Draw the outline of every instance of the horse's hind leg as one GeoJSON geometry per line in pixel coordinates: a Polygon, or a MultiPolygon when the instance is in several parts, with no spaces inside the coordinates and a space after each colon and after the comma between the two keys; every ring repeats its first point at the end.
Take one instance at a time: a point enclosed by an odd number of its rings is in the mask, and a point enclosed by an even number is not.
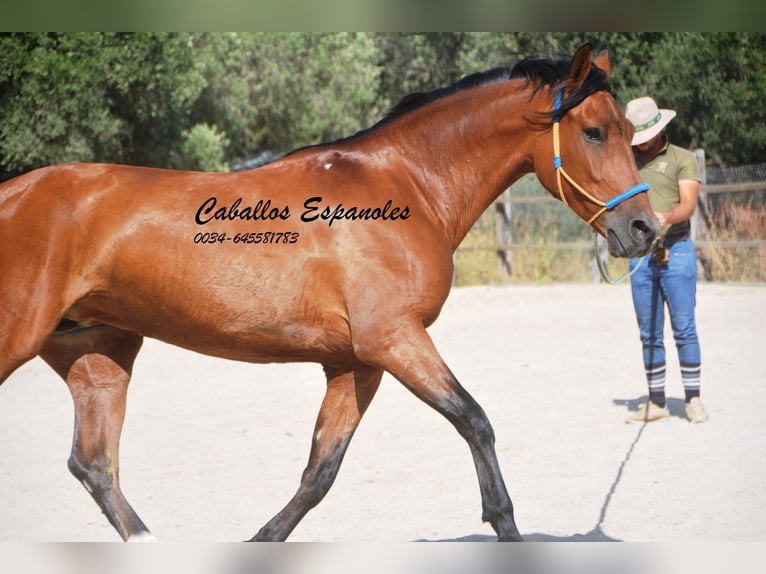
{"type": "Polygon", "coordinates": [[[348,445],[362,417],[379,386],[383,370],[360,366],[352,370],[341,370],[326,366],[327,388],[315,427],[309,461],[302,475],[300,486],[290,502],[253,537],[252,541],[284,541],[306,513],[320,502],[329,490],[335,479],[348,445]]]}
{"type": "Polygon", "coordinates": [[[513,507],[500,470],[494,444],[494,432],[482,408],[459,383],[441,358],[422,325],[413,325],[381,337],[373,335],[368,337],[358,335],[355,341],[355,349],[358,357],[370,363],[379,365],[392,374],[413,393],[448,419],[467,442],[472,454],[479,481],[482,500],[483,520],[490,523],[497,534],[499,540],[523,540],[514,521],[513,507]]]}
{"type": "Polygon", "coordinates": [[[66,382],[73,398],[75,410],[75,423],[73,444],[69,462],[69,470],[87,489],[116,530],[124,540],[153,539],[149,531],[122,494],[119,484],[119,443],[125,412],[127,390],[134,360],[142,344],[142,338],[138,335],[102,325],[54,335],[48,340],[40,355],[66,382]]]}

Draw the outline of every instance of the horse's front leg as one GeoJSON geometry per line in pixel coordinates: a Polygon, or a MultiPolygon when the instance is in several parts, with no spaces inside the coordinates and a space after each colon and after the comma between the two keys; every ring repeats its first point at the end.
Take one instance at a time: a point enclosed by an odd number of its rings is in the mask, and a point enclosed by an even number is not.
{"type": "Polygon", "coordinates": [[[119,443],[125,412],[127,390],[134,360],[142,344],[142,337],[107,326],[98,326],[69,333],[52,335],[40,355],[66,382],[74,401],[75,413],[74,439],[69,460],[69,469],[88,491],[123,539],[127,541],[155,540],[152,535],[124,497],[119,484],[119,443]]]}
{"type": "Polygon", "coordinates": [[[499,466],[494,444],[495,440],[493,429],[483,409],[460,384],[443,361],[423,326],[415,324],[401,327],[387,334],[368,337],[355,336],[355,350],[358,356],[367,362],[379,365],[393,375],[413,393],[449,420],[469,445],[479,480],[483,510],[482,519],[491,524],[501,541],[522,541],[521,536],[515,523],[512,502],[506,488],[499,466]]]}
{"type": "Polygon", "coordinates": [[[286,506],[258,531],[251,541],[284,541],[306,513],[322,500],[334,482],[349,443],[363,415],[379,387],[383,370],[362,365],[344,369],[326,366],[327,388],[316,422],[308,464],[303,472],[300,485],[296,493],[286,506]]]}

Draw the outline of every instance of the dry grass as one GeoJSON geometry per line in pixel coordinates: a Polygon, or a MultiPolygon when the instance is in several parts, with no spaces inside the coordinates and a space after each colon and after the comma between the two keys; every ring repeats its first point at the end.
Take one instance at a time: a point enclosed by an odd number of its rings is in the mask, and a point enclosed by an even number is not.
{"type": "Polygon", "coordinates": [[[515,222],[513,233],[515,247],[511,252],[512,275],[507,274],[498,255],[495,241],[494,216],[491,211],[484,214],[470,232],[456,253],[456,269],[455,284],[461,286],[483,284],[508,284],[512,283],[539,284],[558,282],[589,282],[594,280],[596,271],[591,244],[586,241],[571,243],[560,242],[559,231],[553,215],[534,220],[515,222]]]}
{"type": "MultiPolygon", "coordinates": [[[[588,239],[589,232],[583,223],[583,237],[574,241],[560,239],[560,225],[556,222],[557,212],[524,220],[515,216],[513,224],[513,240],[516,245],[511,253],[512,272],[509,276],[501,264],[496,249],[493,210],[488,210],[474,226],[456,253],[455,284],[459,286],[486,284],[542,284],[560,282],[592,282],[598,280],[592,241],[588,239]]],[[[715,213],[707,240],[698,244],[699,279],[723,282],[766,282],[766,243],[763,236],[766,229],[766,211],[762,208],[729,206],[722,212],[715,213]]],[[[627,260],[606,257],[610,276],[615,279],[627,273],[627,260]]]]}
{"type": "Polygon", "coordinates": [[[698,258],[701,266],[700,273],[704,273],[707,279],[724,282],[766,282],[766,244],[762,243],[757,245],[739,246],[729,242],[738,241],[731,238],[734,234],[730,231],[725,230],[711,235],[711,237],[702,248],[698,248],[698,258]]]}

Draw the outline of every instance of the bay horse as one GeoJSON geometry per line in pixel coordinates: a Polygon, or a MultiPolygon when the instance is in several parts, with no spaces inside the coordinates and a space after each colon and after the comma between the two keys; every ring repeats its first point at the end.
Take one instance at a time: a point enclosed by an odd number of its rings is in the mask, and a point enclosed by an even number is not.
{"type": "Polygon", "coordinates": [[[204,354],[253,363],[305,361],[323,364],[327,385],[313,434],[308,462],[294,497],[251,538],[260,541],[284,541],[306,513],[324,498],[335,478],[347,447],[386,370],[417,397],[448,419],[469,445],[479,480],[483,520],[490,523],[500,540],[521,540],[494,447],[494,432],[483,410],[454,377],[427,334],[451,290],[454,251],[482,212],[519,177],[534,170],[543,185],[604,236],[613,256],[642,256],[659,230],[630,151],[632,130],[609,89],[610,62],[606,52],[591,60],[591,47],[585,44],[569,60],[525,59],[513,67],[474,74],[446,88],[409,96],[374,126],[336,142],[302,148],[248,173],[198,173],[129,166],[75,163],[37,169],[0,185],[0,383],[38,354],[66,381],[74,402],[75,428],[69,466],[125,541],[154,538],[126,499],[119,486],[119,444],[129,380],[143,337],[151,337],[204,354]]]}

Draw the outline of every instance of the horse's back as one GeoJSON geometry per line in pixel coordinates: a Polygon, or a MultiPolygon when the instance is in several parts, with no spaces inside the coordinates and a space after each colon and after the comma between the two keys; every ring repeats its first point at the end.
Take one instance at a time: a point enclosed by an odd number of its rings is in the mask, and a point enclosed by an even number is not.
{"type": "MultiPolygon", "coordinates": [[[[336,360],[351,350],[338,282],[343,279],[339,268],[325,265],[334,248],[328,240],[318,250],[317,239],[304,235],[294,244],[254,245],[232,239],[262,228],[285,234],[290,223],[279,219],[260,221],[232,219],[200,225],[194,216],[208,197],[230,206],[234,197],[244,197],[242,209],[257,202],[249,198],[280,179],[259,174],[213,174],[116,165],[72,164],[39,169],[5,183],[0,190],[0,215],[8,218],[0,231],[0,252],[6,277],[0,281],[0,292],[14,290],[13,306],[36,307],[43,303],[53,314],[82,325],[105,323],[210,354],[245,360],[304,360],[317,356],[336,360]],[[208,241],[216,231],[227,241],[208,241]]],[[[280,201],[274,189],[274,206],[280,201]]],[[[10,293],[2,294],[4,299],[11,300],[10,293]]]]}
{"type": "Polygon", "coordinates": [[[122,180],[145,177],[151,173],[165,171],[146,168],[108,164],[84,163],[74,163],[56,165],[40,168],[14,178],[0,184],[0,216],[5,216],[7,225],[16,229],[29,224],[31,219],[40,220],[47,224],[51,223],[49,218],[54,215],[74,215],[84,206],[93,205],[98,198],[110,194],[125,194],[124,190],[121,186],[122,180]]]}
{"type": "Polygon", "coordinates": [[[418,224],[404,220],[339,221],[332,223],[318,217],[318,208],[311,212],[312,221],[303,221],[302,212],[308,197],[320,198],[309,206],[376,205],[382,214],[385,200],[404,208],[411,201],[385,179],[371,177],[364,158],[320,148],[303,152],[250,172],[219,174],[116,165],[70,164],[40,169],[4,184],[0,191],[0,213],[9,212],[9,223],[0,233],[18,236],[13,248],[4,241],[0,250],[16,285],[33,283],[62,318],[84,324],[105,323],[209,354],[249,360],[305,360],[318,357],[336,360],[350,353],[349,313],[367,315],[374,309],[386,316],[388,306],[404,302],[419,309],[405,312],[424,315],[426,323],[434,319],[448,291],[448,282],[433,291],[434,258],[423,256],[436,249],[433,242],[422,242],[418,224]],[[392,291],[420,292],[428,287],[429,293],[401,300],[392,291]],[[250,243],[263,233],[269,242],[250,243]],[[212,197],[217,202],[214,210],[206,211],[212,197]],[[387,278],[399,276],[394,284],[387,278]]]}

